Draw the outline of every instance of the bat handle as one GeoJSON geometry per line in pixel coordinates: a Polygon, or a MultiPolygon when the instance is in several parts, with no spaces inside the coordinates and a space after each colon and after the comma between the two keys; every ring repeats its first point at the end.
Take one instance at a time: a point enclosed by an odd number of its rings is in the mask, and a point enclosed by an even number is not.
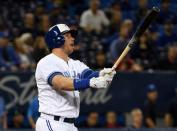
{"type": "Polygon", "coordinates": [[[130,40],[128,44],[120,56],[115,63],[112,68],[112,70],[115,70],[117,67],[125,57],[128,53],[129,51],[134,45],[136,41],[136,38],[133,36],[131,40],[130,40]]]}
{"type": "Polygon", "coordinates": [[[129,43],[126,47],[122,54],[120,56],[112,67],[112,70],[115,70],[117,67],[125,57],[131,48],[132,48],[131,43],[129,43]]]}
{"type": "Polygon", "coordinates": [[[121,55],[119,58],[112,67],[112,70],[115,70],[122,60],[124,56],[121,55]]]}
{"type": "Polygon", "coordinates": [[[113,66],[111,69],[113,70],[111,71],[115,71],[116,67],[113,66]]]}

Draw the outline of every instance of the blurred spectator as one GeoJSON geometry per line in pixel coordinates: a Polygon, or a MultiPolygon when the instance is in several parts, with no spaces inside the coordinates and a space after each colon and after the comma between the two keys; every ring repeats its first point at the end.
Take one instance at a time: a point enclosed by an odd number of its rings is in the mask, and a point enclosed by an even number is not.
{"type": "Polygon", "coordinates": [[[99,114],[96,112],[90,112],[86,120],[86,122],[80,127],[89,128],[97,128],[101,127],[99,123],[99,114]]]}
{"type": "Polygon", "coordinates": [[[115,34],[113,33],[117,32],[118,29],[119,31],[122,19],[122,14],[121,10],[114,10],[114,12],[112,12],[110,20],[109,33],[111,34],[115,34]]]}
{"type": "Polygon", "coordinates": [[[168,46],[172,44],[177,41],[177,35],[174,31],[174,26],[172,22],[173,21],[167,20],[166,20],[164,25],[163,26],[164,30],[160,36],[159,38],[158,45],[159,47],[163,47],[168,46]]]}
{"type": "Polygon", "coordinates": [[[91,44],[84,43],[82,44],[86,44],[86,49],[85,47],[84,54],[88,55],[86,57],[86,58],[90,67],[97,65],[96,64],[96,56],[98,52],[103,51],[103,47],[98,37],[96,36],[91,36],[93,37],[90,37],[86,40],[89,40],[87,42],[91,44]]]}
{"type": "Polygon", "coordinates": [[[143,71],[143,67],[139,64],[135,62],[132,64],[131,70],[130,68],[130,72],[139,72],[143,71]]]}
{"type": "Polygon", "coordinates": [[[134,26],[133,20],[129,19],[125,19],[123,22],[126,27],[127,25],[127,27],[129,31],[129,35],[132,35],[133,30],[134,26]]]}
{"type": "Polygon", "coordinates": [[[129,0],[121,0],[121,9],[124,11],[131,11],[133,9],[131,4],[129,0]]]}
{"type": "Polygon", "coordinates": [[[34,39],[31,33],[23,33],[20,37],[20,42],[21,40],[24,44],[24,46],[26,53],[30,54],[34,51],[33,50],[34,39]]]}
{"type": "Polygon", "coordinates": [[[44,38],[43,36],[39,36],[35,39],[34,44],[34,49],[32,55],[35,62],[37,63],[40,59],[48,54],[48,50],[45,43],[44,38]]]}
{"type": "Polygon", "coordinates": [[[148,69],[152,67],[153,63],[156,63],[157,57],[157,49],[156,45],[152,45],[152,42],[151,44],[148,38],[149,34],[148,33],[144,33],[139,39],[132,52],[131,53],[131,58],[136,59],[137,62],[141,64],[144,68],[144,69],[148,69]]]}
{"type": "Polygon", "coordinates": [[[177,71],[177,47],[176,45],[174,46],[170,46],[167,48],[167,52],[165,56],[161,58],[158,62],[154,67],[154,69],[158,70],[157,69],[169,71],[177,71]]]}
{"type": "Polygon", "coordinates": [[[25,70],[27,70],[31,69],[32,61],[28,53],[25,49],[25,42],[24,44],[20,38],[16,38],[14,43],[14,47],[18,56],[19,60],[19,65],[18,65],[20,69],[25,70]]]}
{"type": "Polygon", "coordinates": [[[28,118],[31,128],[35,129],[35,125],[37,124],[35,124],[37,120],[40,115],[40,113],[38,111],[39,106],[38,97],[36,97],[38,96],[34,97],[32,101],[31,101],[29,105],[27,114],[28,118]]]}
{"type": "Polygon", "coordinates": [[[69,4],[68,4],[72,10],[74,7],[74,11],[76,12],[72,12],[76,14],[74,15],[79,15],[80,16],[83,11],[87,8],[87,4],[85,4],[89,1],[86,2],[85,0],[76,0],[78,1],[72,0],[68,0],[69,4]]]}
{"type": "Polygon", "coordinates": [[[177,125],[177,84],[176,82],[175,89],[175,97],[170,100],[167,113],[165,115],[165,124],[169,127],[175,127],[176,129],[177,125]]]}
{"type": "Polygon", "coordinates": [[[157,18],[158,23],[163,24],[164,24],[166,20],[171,20],[173,24],[176,24],[177,22],[177,17],[175,13],[176,12],[171,11],[170,8],[171,7],[170,4],[170,0],[162,0],[161,3],[161,9],[158,19],[157,18]]]}
{"type": "MultiPolygon", "coordinates": [[[[103,38],[103,42],[104,46],[105,47],[107,52],[109,51],[110,46],[115,40],[119,38],[120,28],[122,27],[118,27],[117,24],[115,28],[114,26],[115,29],[113,30],[117,29],[116,32],[109,32],[109,37],[103,38]]],[[[129,31],[128,36],[132,36],[131,35],[133,31],[133,21],[130,19],[125,19],[122,23],[121,21],[121,26],[124,26],[126,29],[127,27],[128,33],[129,31]]]]}
{"type": "Polygon", "coordinates": [[[136,22],[135,21],[136,25],[139,24],[140,21],[144,18],[148,11],[148,0],[138,0],[138,8],[139,9],[135,10],[136,22]]]}
{"type": "Polygon", "coordinates": [[[0,23],[0,37],[6,36],[6,37],[10,35],[10,33],[7,27],[8,26],[6,22],[5,24],[5,20],[3,20],[3,17],[2,19],[0,15],[0,20],[1,18],[0,23]]]}
{"type": "Polygon", "coordinates": [[[157,116],[156,103],[158,96],[157,88],[156,85],[152,84],[149,84],[147,87],[147,98],[144,104],[144,109],[143,111],[145,123],[148,128],[155,128],[156,126],[156,120],[157,116]]]}
{"type": "Polygon", "coordinates": [[[100,52],[96,53],[95,60],[96,58],[95,63],[94,67],[93,65],[94,69],[103,69],[106,65],[106,57],[104,52],[102,51],[98,51],[100,52]]]}
{"type": "Polygon", "coordinates": [[[19,129],[26,128],[25,123],[25,117],[20,109],[17,109],[15,108],[12,113],[11,116],[12,114],[12,121],[13,122],[9,123],[9,128],[15,129],[19,129]]]}
{"type": "Polygon", "coordinates": [[[26,128],[23,126],[24,116],[23,115],[17,112],[14,114],[13,121],[13,126],[9,128],[19,129],[24,128],[26,128]]]}
{"type": "Polygon", "coordinates": [[[24,24],[22,28],[21,29],[21,34],[26,33],[31,33],[34,38],[37,34],[38,32],[38,31],[35,24],[36,24],[35,21],[35,17],[33,13],[27,13],[25,14],[23,20],[24,18],[23,24],[24,24]]]}
{"type": "MultiPolygon", "coordinates": [[[[158,32],[158,27],[156,24],[155,26],[151,26],[148,31],[148,36],[149,42],[150,42],[152,46],[154,46],[155,49],[153,50],[159,50],[158,43],[159,38],[160,34],[159,30],[158,32]]],[[[157,54],[159,53],[157,52],[156,52],[157,54]]]]}
{"type": "Polygon", "coordinates": [[[10,43],[8,38],[5,36],[1,36],[0,39],[0,70],[8,70],[15,71],[17,70],[17,66],[19,63],[20,62],[18,58],[14,48],[13,47],[10,43]]]}
{"type": "Polygon", "coordinates": [[[120,3],[116,1],[114,2],[113,2],[109,8],[105,11],[107,16],[108,16],[108,17],[110,21],[109,30],[109,34],[107,35],[113,35],[111,34],[117,33],[117,32],[120,28],[120,27],[122,20],[122,13],[120,5],[120,3]]]}
{"type": "Polygon", "coordinates": [[[117,69],[120,71],[127,72],[139,72],[143,70],[143,67],[139,64],[137,63],[132,59],[127,56],[128,57],[125,57],[119,65],[117,69]]]}
{"type": "Polygon", "coordinates": [[[5,102],[3,98],[3,97],[0,96],[0,129],[7,129],[7,113],[5,109],[5,102]]]}
{"type": "Polygon", "coordinates": [[[66,5],[64,4],[68,2],[61,0],[63,1],[58,0],[56,1],[49,1],[52,3],[52,7],[49,14],[50,16],[51,24],[54,25],[60,23],[66,22],[67,20],[71,19],[71,17],[68,10],[68,5],[66,5]]]}
{"type": "Polygon", "coordinates": [[[113,60],[116,60],[120,55],[126,46],[127,42],[128,42],[129,34],[129,32],[130,34],[129,29],[125,23],[123,22],[120,28],[119,34],[118,38],[113,41],[110,46],[110,52],[113,60]]]}
{"type": "Polygon", "coordinates": [[[48,30],[50,26],[51,28],[51,22],[49,16],[50,15],[44,14],[40,16],[39,23],[39,31],[40,35],[44,35],[48,30]]]}
{"type": "Polygon", "coordinates": [[[84,31],[89,32],[95,32],[99,34],[102,33],[103,29],[104,26],[108,26],[109,25],[109,21],[105,15],[105,14],[100,8],[99,10],[100,2],[99,0],[90,0],[90,9],[87,10],[82,13],[80,21],[80,25],[83,29],[84,31]]]}
{"type": "Polygon", "coordinates": [[[136,129],[140,128],[143,128],[144,127],[143,124],[143,114],[141,110],[142,109],[136,108],[132,110],[131,113],[132,122],[131,127],[134,128],[138,128],[136,129]]]}
{"type": "Polygon", "coordinates": [[[115,11],[121,11],[121,7],[120,2],[116,1],[113,1],[111,5],[109,11],[110,9],[110,13],[114,12],[115,11]]]}
{"type": "Polygon", "coordinates": [[[35,14],[36,18],[37,20],[41,15],[42,17],[45,12],[44,4],[40,3],[40,4],[35,3],[37,4],[35,4],[36,8],[34,8],[34,16],[35,14]]]}
{"type": "Polygon", "coordinates": [[[116,128],[120,127],[117,122],[117,116],[115,112],[114,111],[110,111],[106,113],[106,120],[105,127],[108,128],[116,128]]]}
{"type": "Polygon", "coordinates": [[[50,16],[52,26],[53,25],[57,23],[58,23],[59,20],[61,15],[60,14],[62,13],[62,9],[60,5],[52,3],[53,4],[52,7],[50,11],[51,11],[50,16]]]}

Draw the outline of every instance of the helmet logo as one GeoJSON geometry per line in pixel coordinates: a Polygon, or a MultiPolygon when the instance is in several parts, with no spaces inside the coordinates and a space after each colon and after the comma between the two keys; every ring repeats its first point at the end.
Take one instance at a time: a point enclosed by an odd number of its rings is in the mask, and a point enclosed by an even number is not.
{"type": "Polygon", "coordinates": [[[54,30],[54,32],[56,35],[57,37],[58,33],[58,32],[54,30]]]}

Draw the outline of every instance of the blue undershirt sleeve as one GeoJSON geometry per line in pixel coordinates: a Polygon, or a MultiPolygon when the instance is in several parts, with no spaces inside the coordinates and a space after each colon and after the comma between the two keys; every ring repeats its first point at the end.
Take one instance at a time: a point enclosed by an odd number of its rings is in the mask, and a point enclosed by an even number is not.
{"type": "Polygon", "coordinates": [[[74,79],[73,83],[74,85],[74,89],[77,90],[82,90],[86,89],[90,87],[90,83],[89,85],[90,81],[90,79],[74,79]]]}
{"type": "Polygon", "coordinates": [[[88,78],[97,77],[99,77],[99,71],[94,71],[93,73],[88,76],[88,78]]]}
{"type": "Polygon", "coordinates": [[[81,79],[87,78],[98,77],[99,75],[99,71],[94,71],[90,69],[85,69],[81,74],[81,79]]]}

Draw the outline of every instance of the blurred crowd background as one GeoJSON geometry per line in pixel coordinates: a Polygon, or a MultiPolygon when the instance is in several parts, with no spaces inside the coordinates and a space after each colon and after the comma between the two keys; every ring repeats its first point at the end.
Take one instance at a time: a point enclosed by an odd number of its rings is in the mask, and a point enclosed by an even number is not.
{"type": "MultiPolygon", "coordinates": [[[[156,71],[177,72],[177,0],[28,0],[22,1],[6,0],[4,1],[0,1],[0,71],[3,72],[8,71],[17,72],[34,71],[37,63],[40,59],[49,53],[44,40],[45,32],[53,25],[59,23],[66,23],[72,28],[78,29],[79,33],[75,45],[75,51],[71,56],[72,58],[81,60],[82,61],[95,70],[102,69],[105,67],[111,67],[115,61],[119,56],[125,47],[128,41],[134,33],[137,26],[152,7],[154,5],[158,5],[161,11],[158,17],[146,32],[141,36],[136,45],[123,61],[118,68],[119,71],[128,72],[156,71]]],[[[85,122],[76,124],[80,127],[98,127],[117,128],[127,126],[124,116],[120,116],[113,111],[110,111],[105,114],[100,116],[104,119],[99,118],[99,114],[96,112],[92,112],[86,116],[82,116],[85,122]]],[[[34,122],[37,117],[33,120],[30,116],[32,116],[32,112],[37,108],[36,103],[31,107],[29,107],[28,115],[27,119],[23,119],[26,117],[19,111],[23,109],[14,109],[12,121],[9,125],[8,122],[8,114],[4,109],[4,101],[2,97],[0,100],[0,123],[3,128],[34,128],[35,126],[34,122]],[[22,123],[29,123],[26,125],[22,123]]],[[[155,102],[146,102],[145,106],[147,110],[133,109],[131,113],[133,123],[131,125],[136,128],[145,127],[156,127],[155,102]],[[147,117],[144,124],[142,116],[147,117]]],[[[173,100],[173,103],[164,119],[167,127],[177,126],[177,100],[173,100]]],[[[148,88],[152,94],[148,96],[153,101],[155,101],[158,96],[158,92],[156,92],[155,87],[151,85],[148,88]]],[[[40,115],[36,111],[34,116],[40,115]]]]}

